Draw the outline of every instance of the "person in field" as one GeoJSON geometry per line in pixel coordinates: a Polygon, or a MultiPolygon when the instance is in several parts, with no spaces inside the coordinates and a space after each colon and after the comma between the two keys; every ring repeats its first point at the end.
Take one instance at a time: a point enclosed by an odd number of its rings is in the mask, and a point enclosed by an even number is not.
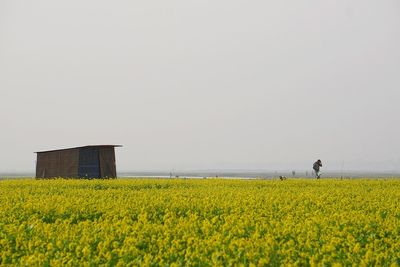
{"type": "Polygon", "coordinates": [[[320,167],[322,167],[322,163],[320,159],[318,159],[315,163],[314,161],[313,168],[315,175],[316,178],[319,179],[321,175],[320,171],[320,167]]]}

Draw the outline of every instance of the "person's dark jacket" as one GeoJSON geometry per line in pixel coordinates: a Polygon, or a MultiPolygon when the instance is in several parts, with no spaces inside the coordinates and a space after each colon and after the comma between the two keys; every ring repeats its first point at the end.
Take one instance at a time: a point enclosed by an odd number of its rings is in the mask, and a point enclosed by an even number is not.
{"type": "Polygon", "coordinates": [[[313,164],[313,168],[315,171],[319,171],[321,169],[319,168],[323,166],[322,165],[321,161],[317,161],[313,164]]]}

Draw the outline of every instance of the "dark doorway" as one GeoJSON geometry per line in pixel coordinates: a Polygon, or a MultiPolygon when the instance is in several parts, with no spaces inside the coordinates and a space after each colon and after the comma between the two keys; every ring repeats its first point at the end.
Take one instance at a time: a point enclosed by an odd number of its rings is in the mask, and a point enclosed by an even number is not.
{"type": "Polygon", "coordinates": [[[99,152],[98,148],[94,147],[86,147],[84,148],[80,148],[79,151],[79,165],[78,174],[79,178],[97,178],[101,177],[100,174],[99,153],[99,152]]]}

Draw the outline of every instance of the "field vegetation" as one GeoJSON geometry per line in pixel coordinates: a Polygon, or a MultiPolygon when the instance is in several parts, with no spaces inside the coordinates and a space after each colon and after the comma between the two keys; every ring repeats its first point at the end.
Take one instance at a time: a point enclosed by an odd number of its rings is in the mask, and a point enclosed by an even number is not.
{"type": "Polygon", "coordinates": [[[52,180],[37,180],[28,179],[0,181],[0,265],[41,266],[96,266],[100,265],[123,266],[225,266],[229,265],[262,266],[292,265],[301,266],[400,266],[400,180],[392,179],[370,180],[366,179],[348,180],[331,179],[321,180],[296,179],[281,181],[262,180],[184,179],[52,180]]]}

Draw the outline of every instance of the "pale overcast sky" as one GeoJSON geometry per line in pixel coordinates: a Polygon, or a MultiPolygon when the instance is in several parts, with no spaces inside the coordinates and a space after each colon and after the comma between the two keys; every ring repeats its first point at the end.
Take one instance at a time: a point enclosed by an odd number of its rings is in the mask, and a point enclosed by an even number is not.
{"type": "Polygon", "coordinates": [[[192,0],[107,1],[101,0],[38,0],[34,1],[0,0],[0,171],[35,171],[35,151],[91,144],[123,144],[123,148],[117,149],[117,170],[248,169],[310,169],[314,160],[321,158],[326,169],[373,170],[400,170],[400,0],[308,0],[304,1],[192,0]]]}

